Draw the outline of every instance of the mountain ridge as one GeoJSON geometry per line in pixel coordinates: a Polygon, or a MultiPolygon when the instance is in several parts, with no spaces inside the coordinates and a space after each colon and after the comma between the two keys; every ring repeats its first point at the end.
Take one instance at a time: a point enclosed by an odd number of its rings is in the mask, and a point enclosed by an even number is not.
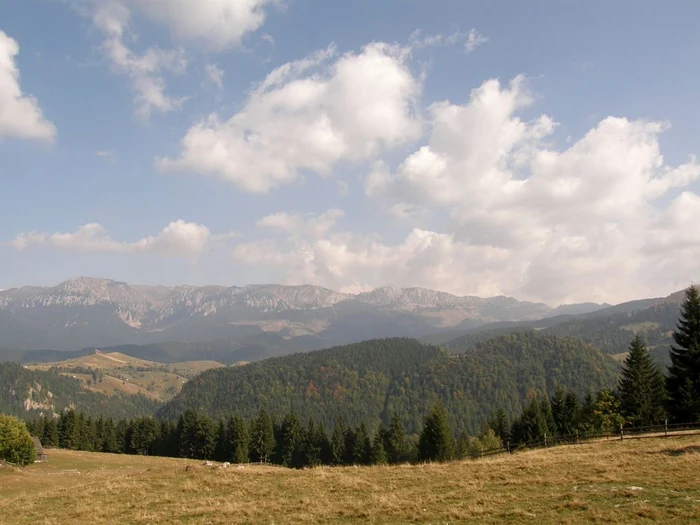
{"type": "MultiPolygon", "coordinates": [[[[27,286],[0,291],[0,347],[21,349],[54,348],[65,350],[92,346],[97,347],[126,344],[146,344],[169,341],[190,342],[245,337],[270,331],[288,339],[301,336],[322,337],[329,342],[341,344],[361,339],[396,336],[419,336],[432,330],[465,324],[471,327],[490,322],[532,320],[559,314],[558,308],[503,296],[490,297],[460,296],[419,287],[401,288],[388,286],[356,294],[343,293],[312,285],[289,286],[274,284],[262,284],[242,286],[157,286],[135,285],[104,278],[78,277],[51,287],[27,286]]],[[[581,305],[565,305],[567,309],[594,311],[605,306],[588,303],[581,305]]]]}

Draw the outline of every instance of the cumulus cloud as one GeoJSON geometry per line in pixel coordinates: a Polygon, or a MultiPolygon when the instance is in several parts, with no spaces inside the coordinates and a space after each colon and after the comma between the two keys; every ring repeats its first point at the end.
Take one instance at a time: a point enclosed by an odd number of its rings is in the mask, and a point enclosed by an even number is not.
{"type": "Polygon", "coordinates": [[[213,50],[219,50],[239,46],[244,36],[258,29],[263,25],[266,14],[265,8],[277,2],[274,0],[110,0],[118,1],[123,5],[137,9],[154,21],[168,27],[176,38],[200,43],[213,50]]]}
{"type": "Polygon", "coordinates": [[[20,80],[19,70],[15,62],[15,58],[19,52],[19,46],[17,42],[2,31],[0,31],[0,137],[12,137],[26,139],[37,139],[47,141],[53,141],[56,135],[56,128],[52,123],[45,119],[37,101],[34,97],[22,93],[19,80],[20,80]]]}
{"type": "Polygon", "coordinates": [[[614,302],[669,293],[697,279],[700,254],[700,196],[692,187],[700,178],[700,165],[692,155],[684,164],[670,165],[663,158],[658,137],[670,127],[668,123],[608,117],[562,149],[555,146],[556,121],[546,114],[526,120],[520,116],[534,104],[525,79],[519,76],[506,85],[491,79],[472,91],[464,105],[443,101],[431,106],[427,141],[393,168],[385,161],[376,162],[365,179],[365,193],[391,215],[411,225],[404,238],[390,242],[378,235],[360,235],[339,228],[335,221],[324,221],[325,214],[309,216],[281,213],[263,218],[259,224],[275,230],[278,236],[237,245],[232,253],[239,263],[275,268],[287,283],[313,282],[335,289],[356,290],[386,285],[430,287],[461,294],[494,295],[504,294],[556,304],[588,300],[614,302]],[[431,217],[445,219],[444,232],[425,227],[431,217]],[[317,230],[307,226],[315,222],[325,226],[317,230]]]}
{"type": "Polygon", "coordinates": [[[296,181],[306,171],[328,176],[337,164],[343,161],[364,161],[385,150],[419,138],[422,125],[415,112],[421,86],[408,67],[409,54],[407,49],[383,43],[373,43],[364,47],[360,53],[349,53],[339,56],[333,46],[298,61],[287,63],[271,72],[253,91],[242,109],[227,121],[214,114],[191,128],[182,140],[182,151],[178,159],[157,159],[157,166],[163,170],[175,170],[210,175],[228,181],[249,192],[264,193],[273,188],[296,181]]]}
{"type": "Polygon", "coordinates": [[[431,130],[428,143],[407,157],[393,172],[386,164],[377,164],[364,181],[366,194],[418,210],[448,213],[452,238],[465,246],[505,250],[513,262],[503,266],[501,291],[539,299],[572,300],[585,293],[589,299],[606,300],[635,297],[641,286],[658,293],[692,278],[692,272],[682,260],[664,262],[665,276],[654,271],[675,247],[684,246],[700,256],[700,243],[693,244],[694,234],[680,238],[672,232],[697,231],[691,210],[697,196],[688,190],[664,208],[663,199],[700,178],[700,165],[693,157],[679,167],[665,164],[657,137],[669,127],[664,123],[608,117],[565,150],[557,150],[548,142],[557,124],[546,114],[525,122],[517,114],[533,103],[523,78],[518,77],[505,87],[493,79],[474,90],[465,105],[442,102],[430,106],[431,130]],[[663,238],[665,253],[652,254],[649,249],[660,242],[663,238]]]}
{"type": "Polygon", "coordinates": [[[7,244],[18,250],[24,250],[32,246],[47,245],[56,248],[79,251],[94,252],[151,253],[158,253],[171,256],[196,257],[206,250],[213,247],[231,237],[232,233],[217,235],[213,234],[206,226],[181,220],[177,220],[169,224],[155,236],[149,236],[133,242],[118,241],[111,238],[107,229],[99,223],[89,223],[79,227],[76,231],[68,233],[55,233],[51,234],[33,231],[19,234],[7,244]]]}

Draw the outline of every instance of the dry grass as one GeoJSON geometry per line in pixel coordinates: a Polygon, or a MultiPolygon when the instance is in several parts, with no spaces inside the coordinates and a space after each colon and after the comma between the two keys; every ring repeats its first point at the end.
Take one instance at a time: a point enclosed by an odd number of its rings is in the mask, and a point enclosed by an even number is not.
{"type": "Polygon", "coordinates": [[[630,523],[634,522],[693,523],[700,519],[700,436],[601,443],[528,452],[480,460],[438,465],[361,468],[324,468],[302,471],[252,465],[223,469],[181,460],[51,451],[49,464],[32,466],[25,471],[0,470],[0,524],[61,524],[65,523],[118,524],[347,523],[424,523],[438,524],[471,523],[630,523]],[[81,474],[59,472],[66,469],[79,469],[81,474]],[[186,464],[195,467],[186,472],[186,464]]]}
{"type": "Polygon", "coordinates": [[[55,367],[65,375],[79,379],[86,389],[110,395],[117,393],[132,395],[141,394],[154,400],[167,401],[179,393],[184,383],[189,379],[207,370],[225,366],[215,361],[195,361],[166,364],[134,358],[118,352],[106,353],[98,352],[77,358],[56,362],[27,365],[28,369],[45,370],[55,367]],[[74,368],[87,368],[102,372],[103,376],[102,381],[94,382],[91,375],[72,372],[74,368]]]}

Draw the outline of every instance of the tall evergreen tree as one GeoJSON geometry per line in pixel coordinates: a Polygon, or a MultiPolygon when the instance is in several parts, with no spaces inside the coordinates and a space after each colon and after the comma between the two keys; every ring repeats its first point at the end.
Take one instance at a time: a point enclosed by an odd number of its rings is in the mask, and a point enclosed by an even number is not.
{"type": "Polygon", "coordinates": [[[43,435],[41,439],[42,445],[47,448],[59,446],[59,432],[57,423],[54,418],[50,418],[45,422],[43,431],[43,435]]]}
{"type": "Polygon", "coordinates": [[[227,436],[229,440],[229,445],[228,449],[232,455],[228,458],[231,462],[239,464],[249,462],[250,437],[248,427],[241,417],[237,415],[228,420],[227,427],[227,436]]]}
{"type": "Polygon", "coordinates": [[[418,448],[419,452],[419,458],[423,461],[436,461],[440,462],[452,459],[454,455],[454,439],[450,430],[446,412],[444,408],[441,404],[436,404],[431,410],[426,418],[423,430],[420,436],[418,448]]]}
{"type": "Polygon", "coordinates": [[[353,453],[353,463],[359,465],[369,465],[371,462],[371,452],[372,444],[367,427],[363,421],[358,427],[355,433],[355,439],[353,453]]]}
{"type": "Polygon", "coordinates": [[[505,443],[510,439],[510,426],[506,412],[502,407],[499,407],[490,419],[489,426],[500,439],[505,443]]]}
{"type": "Polygon", "coordinates": [[[388,462],[392,464],[407,462],[411,460],[411,444],[408,440],[403,422],[399,414],[393,414],[390,425],[386,435],[385,450],[386,450],[388,462]]]}
{"type": "Polygon", "coordinates": [[[284,466],[291,467],[300,462],[296,459],[303,444],[303,435],[302,428],[297,415],[292,412],[286,415],[283,420],[282,427],[281,440],[277,444],[279,448],[279,456],[284,466]]]}
{"type": "Polygon", "coordinates": [[[340,465],[344,464],[346,455],[345,446],[345,436],[346,430],[342,416],[339,416],[336,422],[331,438],[330,446],[331,464],[336,465],[340,465]]]}
{"type": "Polygon", "coordinates": [[[629,348],[629,352],[624,363],[618,387],[617,394],[620,405],[620,412],[630,426],[643,426],[655,424],[664,420],[665,416],[664,404],[665,396],[665,379],[659,368],[653,361],[645,345],[640,336],[636,336],[629,348]]]}
{"type": "Polygon", "coordinates": [[[270,414],[265,408],[261,408],[257,417],[254,421],[251,430],[251,459],[264,463],[268,462],[275,449],[275,440],[273,424],[270,414]]]}
{"type": "Polygon", "coordinates": [[[695,422],[700,420],[700,289],[696,286],[690,286],[685,293],[685,298],[681,307],[681,315],[673,335],[674,344],[670,351],[671,364],[667,383],[668,393],[668,411],[675,421],[682,422],[695,422]]]}
{"type": "Polygon", "coordinates": [[[384,446],[384,433],[380,427],[377,431],[372,442],[370,454],[370,464],[375,465],[383,465],[387,464],[387,455],[384,446]]]}
{"type": "Polygon", "coordinates": [[[223,419],[219,419],[217,427],[217,440],[214,455],[214,459],[220,462],[228,461],[231,455],[230,442],[227,433],[227,429],[223,419]]]}

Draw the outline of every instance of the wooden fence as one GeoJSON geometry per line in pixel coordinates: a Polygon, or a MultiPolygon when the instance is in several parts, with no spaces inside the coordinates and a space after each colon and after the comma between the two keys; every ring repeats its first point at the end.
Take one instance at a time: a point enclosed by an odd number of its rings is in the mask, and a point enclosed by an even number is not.
{"type": "Polygon", "coordinates": [[[577,432],[573,434],[545,436],[543,439],[526,442],[512,443],[508,441],[502,447],[480,451],[475,457],[484,457],[506,453],[510,453],[524,449],[546,448],[556,446],[573,445],[591,443],[601,441],[618,440],[622,441],[631,439],[660,438],[674,437],[692,435],[700,435],[700,422],[692,423],[670,424],[666,421],[662,424],[637,427],[625,427],[621,424],[619,430],[614,432],[577,432]]]}

